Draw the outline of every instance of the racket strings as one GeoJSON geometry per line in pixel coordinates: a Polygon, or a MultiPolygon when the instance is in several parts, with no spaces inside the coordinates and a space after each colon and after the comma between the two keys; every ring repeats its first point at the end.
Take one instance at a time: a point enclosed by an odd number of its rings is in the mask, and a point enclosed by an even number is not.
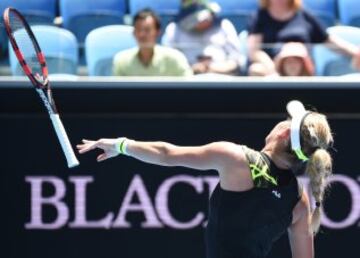
{"type": "Polygon", "coordinates": [[[25,28],[23,21],[19,18],[17,14],[10,12],[9,16],[9,20],[12,31],[13,36],[17,44],[19,49],[22,54],[27,65],[31,70],[31,72],[39,82],[43,83],[44,82],[42,74],[42,68],[37,56],[37,52],[31,38],[29,33],[25,28]]]}

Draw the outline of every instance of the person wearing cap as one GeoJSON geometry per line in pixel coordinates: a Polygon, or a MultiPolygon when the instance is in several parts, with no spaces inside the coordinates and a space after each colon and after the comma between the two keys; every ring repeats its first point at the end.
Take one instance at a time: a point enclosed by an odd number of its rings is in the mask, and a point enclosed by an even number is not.
{"type": "MultiPolygon", "coordinates": [[[[304,44],[297,42],[291,42],[285,44],[282,49],[280,53],[276,56],[274,61],[275,67],[273,73],[269,73],[268,76],[314,76],[315,70],[314,65],[307,49],[304,44]]],[[[261,76],[265,74],[264,67],[261,65],[256,64],[252,66],[251,75],[254,76],[261,76]]]]}
{"type": "Polygon", "coordinates": [[[332,172],[332,159],[327,149],[332,145],[333,139],[330,127],[325,116],[319,113],[306,110],[300,101],[291,101],[287,107],[290,119],[277,123],[265,139],[265,145],[260,152],[247,146],[225,141],[214,142],[200,146],[179,146],[166,142],[159,141],[147,142],[130,139],[123,137],[115,139],[84,140],[77,147],[81,154],[97,148],[104,150],[97,158],[98,162],[123,154],[147,163],[170,167],[180,166],[198,170],[217,170],[220,180],[210,198],[208,221],[205,234],[207,258],[226,258],[230,257],[245,258],[255,258],[266,257],[275,241],[288,231],[293,258],[314,258],[314,236],[318,231],[320,224],[320,210],[326,188],[326,180],[332,172]],[[310,179],[310,183],[315,202],[315,208],[313,212],[307,194],[298,181],[296,175],[306,173],[310,179]]]}
{"type": "Polygon", "coordinates": [[[195,74],[203,74],[210,73],[230,75],[236,75],[240,73],[245,63],[245,58],[240,51],[240,42],[236,30],[231,22],[226,19],[221,19],[217,17],[217,13],[220,9],[216,3],[208,3],[207,1],[195,0],[183,0],[180,11],[174,22],[170,23],[166,28],[162,40],[162,44],[168,46],[176,48],[185,54],[195,74]]]}
{"type": "Polygon", "coordinates": [[[276,57],[274,61],[277,74],[281,76],[314,76],[315,72],[314,65],[307,49],[304,44],[296,42],[292,42],[284,45],[280,53],[276,57]]]}
{"type": "Polygon", "coordinates": [[[192,76],[193,73],[185,56],[179,51],[173,48],[161,46],[156,43],[161,31],[161,23],[159,18],[151,9],[144,9],[137,13],[134,18],[134,36],[139,46],[118,52],[113,59],[113,74],[116,76],[192,76]]]}
{"type": "Polygon", "coordinates": [[[356,69],[360,69],[360,48],[344,40],[333,34],[329,34],[321,23],[309,12],[302,8],[302,0],[260,0],[260,7],[251,20],[248,28],[249,34],[248,38],[249,62],[250,63],[248,71],[249,75],[260,75],[265,76],[274,74],[276,71],[274,60],[281,51],[283,44],[290,42],[299,42],[306,45],[317,44],[326,44],[327,47],[338,51],[345,55],[352,57],[353,61],[352,64],[356,69]],[[259,74],[260,70],[263,73],[259,74]]]}

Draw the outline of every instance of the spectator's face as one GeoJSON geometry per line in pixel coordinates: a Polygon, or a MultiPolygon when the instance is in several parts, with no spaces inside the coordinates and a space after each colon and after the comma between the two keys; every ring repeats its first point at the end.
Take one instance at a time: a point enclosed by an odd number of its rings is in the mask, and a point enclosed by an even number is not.
{"type": "Polygon", "coordinates": [[[288,8],[290,6],[291,0],[269,0],[270,2],[270,6],[274,8],[288,8]]]}
{"type": "Polygon", "coordinates": [[[200,32],[204,31],[208,29],[212,26],[214,18],[212,13],[208,10],[204,10],[200,12],[199,11],[198,15],[200,19],[200,22],[197,23],[195,27],[194,26],[195,31],[199,31],[200,32]]]}
{"type": "Polygon", "coordinates": [[[137,41],[140,48],[151,48],[155,45],[160,32],[156,27],[156,24],[154,18],[150,16],[149,16],[144,19],[141,19],[137,20],[134,26],[134,35],[137,41]]]}
{"type": "Polygon", "coordinates": [[[301,58],[297,57],[288,57],[283,60],[283,70],[284,76],[301,76],[303,72],[304,67],[303,66],[303,61],[301,58]]]}
{"type": "Polygon", "coordinates": [[[212,22],[213,22],[211,18],[207,19],[198,23],[195,27],[195,30],[198,31],[204,31],[211,27],[212,26],[212,22]]]}

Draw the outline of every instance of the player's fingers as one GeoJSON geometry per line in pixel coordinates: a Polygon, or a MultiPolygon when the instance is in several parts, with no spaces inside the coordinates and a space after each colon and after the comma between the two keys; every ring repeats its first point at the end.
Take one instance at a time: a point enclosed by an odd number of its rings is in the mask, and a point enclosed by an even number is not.
{"type": "Polygon", "coordinates": [[[87,144],[78,144],[75,146],[79,149],[83,148],[87,146],[87,144]]]}
{"type": "Polygon", "coordinates": [[[85,143],[89,143],[96,142],[92,140],[82,139],[82,142],[85,143]]]}
{"type": "Polygon", "coordinates": [[[100,154],[97,158],[97,161],[100,162],[106,160],[108,157],[106,153],[104,153],[100,154]]]}
{"type": "Polygon", "coordinates": [[[99,144],[96,142],[91,142],[93,143],[89,143],[85,144],[79,148],[79,153],[82,154],[94,149],[98,147],[97,145],[99,144]]]}

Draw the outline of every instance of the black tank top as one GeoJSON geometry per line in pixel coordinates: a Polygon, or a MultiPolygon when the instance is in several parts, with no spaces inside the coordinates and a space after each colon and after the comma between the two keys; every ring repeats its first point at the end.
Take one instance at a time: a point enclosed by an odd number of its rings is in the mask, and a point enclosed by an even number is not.
{"type": "Polygon", "coordinates": [[[207,258],[263,258],[268,254],[274,242],[284,234],[291,223],[292,219],[292,212],[300,197],[300,188],[296,178],[291,171],[278,169],[275,165],[264,153],[256,152],[244,146],[244,150],[248,160],[250,168],[253,174],[253,178],[255,187],[247,191],[239,192],[226,190],[222,189],[219,182],[212,194],[209,205],[209,217],[205,235],[206,239],[206,246],[207,258]],[[264,175],[259,177],[259,173],[264,175]],[[254,167],[256,170],[254,174],[254,167]]]}

